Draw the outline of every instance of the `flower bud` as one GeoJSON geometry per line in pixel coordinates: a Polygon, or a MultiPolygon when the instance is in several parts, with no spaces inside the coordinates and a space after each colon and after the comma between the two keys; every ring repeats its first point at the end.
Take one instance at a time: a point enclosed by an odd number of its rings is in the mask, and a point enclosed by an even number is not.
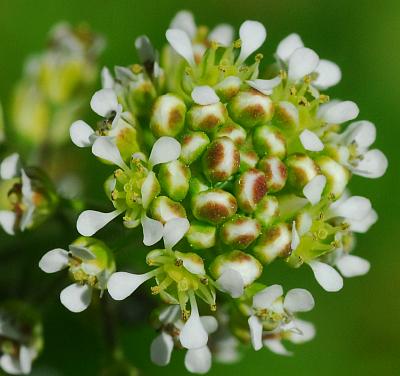
{"type": "Polygon", "coordinates": [[[170,220],[176,218],[186,218],[186,212],[183,206],[179,203],[172,200],[168,197],[164,196],[157,196],[152,202],[150,207],[150,211],[152,218],[158,220],[164,224],[170,220]]]}
{"type": "Polygon", "coordinates": [[[161,164],[160,169],[158,175],[158,179],[162,188],[167,194],[170,198],[176,201],[180,201],[184,199],[188,192],[189,188],[189,184],[191,173],[190,169],[182,161],[177,160],[167,163],[161,164]]]}
{"type": "Polygon", "coordinates": [[[267,185],[266,178],[264,173],[256,169],[251,169],[241,174],[235,183],[235,192],[239,207],[246,213],[250,213],[254,211],[258,203],[260,202],[267,192],[267,185]]]}
{"type": "Polygon", "coordinates": [[[182,99],[172,94],[166,94],[159,97],[154,104],[150,121],[150,128],[154,135],[158,137],[165,136],[169,136],[173,137],[179,134],[183,129],[185,120],[186,106],[182,99]]]}
{"type": "Polygon", "coordinates": [[[225,270],[232,269],[240,273],[241,277],[243,278],[244,286],[247,286],[254,282],[258,278],[259,278],[262,272],[262,266],[259,261],[252,256],[248,254],[241,251],[236,250],[228,253],[223,254],[215,258],[215,259],[211,265],[210,268],[211,275],[216,279],[220,277],[225,270]]]}
{"type": "Polygon", "coordinates": [[[237,203],[235,197],[231,194],[221,189],[211,189],[200,193],[192,198],[191,206],[193,214],[197,219],[205,221],[212,224],[218,224],[223,222],[234,215],[237,210],[237,203]]]}
{"type": "Polygon", "coordinates": [[[297,128],[299,121],[299,112],[295,105],[290,102],[282,101],[276,108],[274,121],[277,120],[277,125],[284,129],[292,130],[297,128]]]}
{"type": "Polygon", "coordinates": [[[235,76],[228,76],[227,78],[217,84],[214,88],[216,92],[216,93],[221,100],[222,102],[226,102],[232,99],[240,90],[241,82],[240,78],[239,78],[235,76]]]}
{"type": "Polygon", "coordinates": [[[285,138],[281,132],[276,128],[272,126],[263,125],[255,129],[253,136],[253,141],[255,149],[260,156],[268,155],[269,156],[275,156],[282,160],[286,155],[286,142],[285,138]]]}
{"type": "Polygon", "coordinates": [[[135,120],[131,118],[129,123],[121,117],[118,122],[117,126],[115,128],[108,132],[108,136],[115,137],[115,141],[118,148],[124,161],[128,161],[133,154],[140,151],[137,128],[130,124],[134,124],[135,120]]]}
{"type": "Polygon", "coordinates": [[[181,151],[180,158],[185,164],[189,165],[198,159],[202,154],[206,148],[210,141],[206,133],[198,131],[200,132],[191,132],[184,135],[182,139],[181,146],[181,151]]]}
{"type": "Polygon", "coordinates": [[[227,137],[231,139],[235,144],[235,145],[240,146],[244,144],[245,143],[247,134],[244,128],[243,128],[239,125],[232,122],[231,122],[220,127],[217,132],[216,131],[215,137],[227,137]]]}
{"type": "Polygon", "coordinates": [[[350,178],[350,174],[348,170],[343,166],[329,157],[323,156],[317,159],[317,163],[321,171],[327,178],[326,191],[328,194],[332,194],[335,198],[339,198],[343,193],[350,178]]]}
{"type": "Polygon", "coordinates": [[[287,169],[285,164],[277,157],[272,156],[270,157],[265,157],[260,160],[258,164],[258,168],[265,174],[267,182],[268,192],[277,192],[284,188],[287,178],[287,169]]]}
{"type": "Polygon", "coordinates": [[[268,122],[272,118],[274,110],[273,109],[273,101],[268,97],[255,90],[239,92],[228,104],[228,109],[230,117],[239,124],[245,127],[253,127],[268,122]]]}
{"type": "Polygon", "coordinates": [[[267,227],[274,223],[279,217],[279,204],[277,198],[274,196],[270,196],[266,195],[260,202],[257,206],[257,208],[255,211],[255,216],[257,220],[262,224],[260,225],[267,227]]]}
{"type": "Polygon", "coordinates": [[[315,177],[319,173],[319,169],[315,162],[309,156],[300,153],[296,153],[289,156],[286,161],[286,164],[288,168],[288,179],[290,184],[295,188],[300,190],[315,177]]]}
{"type": "Polygon", "coordinates": [[[209,190],[211,187],[209,186],[207,181],[202,177],[192,177],[190,181],[190,189],[189,187],[192,197],[200,192],[201,192],[209,190]]]}
{"type": "Polygon", "coordinates": [[[222,137],[214,140],[208,147],[202,158],[204,173],[210,182],[220,182],[228,180],[230,177],[238,171],[240,163],[240,154],[232,140],[226,137],[222,137]]]}
{"type": "Polygon", "coordinates": [[[264,263],[270,263],[278,257],[285,257],[289,256],[291,249],[290,247],[291,243],[291,233],[289,227],[286,223],[281,223],[277,225],[272,227],[259,238],[253,250],[255,254],[260,261],[264,263]]]}
{"type": "Polygon", "coordinates": [[[200,130],[205,132],[210,133],[214,132],[220,125],[224,124],[227,118],[227,112],[224,104],[219,102],[214,104],[206,105],[193,105],[188,112],[187,117],[187,121],[191,129],[196,131],[200,130]]]}
{"type": "Polygon", "coordinates": [[[226,244],[235,248],[241,249],[245,249],[259,236],[261,229],[259,222],[255,219],[240,215],[236,215],[230,219],[222,225],[220,232],[222,241],[226,244]]]}
{"type": "Polygon", "coordinates": [[[140,117],[142,116],[146,116],[150,113],[152,104],[154,100],[157,96],[156,90],[151,80],[142,73],[140,73],[133,76],[135,78],[129,84],[126,101],[128,106],[135,115],[140,117]]]}
{"type": "Polygon", "coordinates": [[[256,167],[257,164],[259,160],[259,158],[257,154],[254,150],[240,150],[240,171],[243,172],[256,167]]]}
{"type": "Polygon", "coordinates": [[[194,222],[190,227],[186,235],[186,239],[193,249],[206,249],[211,248],[215,246],[216,240],[216,228],[213,226],[198,222],[194,222]]]}

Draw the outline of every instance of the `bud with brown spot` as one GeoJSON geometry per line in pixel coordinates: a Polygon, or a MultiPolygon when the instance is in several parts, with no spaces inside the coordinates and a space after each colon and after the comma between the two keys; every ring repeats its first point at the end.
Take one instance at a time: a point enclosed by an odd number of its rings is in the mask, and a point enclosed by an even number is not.
{"type": "Polygon", "coordinates": [[[284,135],[276,127],[264,125],[255,129],[253,136],[253,141],[255,149],[260,156],[268,155],[269,156],[275,156],[279,158],[279,159],[283,159],[286,155],[287,150],[286,145],[286,141],[284,135]]]}
{"type": "Polygon", "coordinates": [[[317,165],[312,158],[306,155],[301,153],[295,153],[290,156],[286,159],[286,163],[288,170],[288,179],[290,184],[295,188],[299,190],[303,189],[305,185],[311,181],[315,176],[319,174],[319,169],[317,165]]]}
{"type": "Polygon", "coordinates": [[[242,150],[244,149],[240,150],[240,171],[243,172],[256,167],[257,164],[259,160],[259,158],[257,154],[254,150],[248,149],[242,150]]]}
{"type": "Polygon", "coordinates": [[[242,83],[240,78],[235,76],[229,76],[217,84],[214,88],[216,92],[216,93],[222,102],[226,102],[232,99],[240,90],[241,83],[242,83]]]}
{"type": "Polygon", "coordinates": [[[186,218],[186,212],[183,206],[179,203],[172,200],[168,197],[164,196],[157,196],[152,202],[150,207],[151,217],[163,223],[165,223],[172,219],[177,218],[186,218]]]}
{"type": "Polygon", "coordinates": [[[342,165],[335,161],[331,158],[326,156],[321,156],[316,161],[321,171],[327,178],[326,192],[331,195],[336,199],[340,197],[344,191],[348,183],[350,178],[350,174],[349,170],[342,165]]]}
{"type": "Polygon", "coordinates": [[[158,175],[158,179],[162,188],[167,194],[170,198],[176,201],[180,201],[185,198],[189,190],[189,183],[191,175],[191,170],[184,163],[178,160],[175,160],[165,164],[161,164],[160,169],[158,175]]]}
{"type": "Polygon", "coordinates": [[[187,114],[187,121],[190,128],[195,131],[203,131],[208,133],[212,133],[227,120],[227,111],[224,104],[220,102],[208,105],[193,105],[190,109],[187,114]]]}
{"type": "Polygon", "coordinates": [[[211,248],[215,246],[216,240],[216,227],[211,225],[199,222],[196,222],[190,225],[189,231],[186,234],[186,238],[191,247],[195,249],[206,249],[211,248]]]}
{"type": "Polygon", "coordinates": [[[242,249],[246,249],[251,243],[257,239],[259,235],[261,230],[261,226],[259,222],[255,219],[251,218],[241,215],[236,215],[230,219],[221,226],[220,232],[221,238],[224,243],[235,248],[242,249]]]}
{"type": "Polygon", "coordinates": [[[279,204],[277,198],[273,196],[266,195],[260,202],[257,206],[255,213],[256,218],[263,226],[267,227],[269,226],[279,219],[279,204]]]}
{"type": "Polygon", "coordinates": [[[265,175],[262,171],[255,169],[251,169],[243,173],[242,173],[235,183],[235,191],[238,202],[239,207],[246,213],[250,213],[254,211],[257,205],[263,198],[267,192],[267,184],[265,175]]]}
{"type": "Polygon", "coordinates": [[[258,168],[265,173],[267,181],[268,191],[271,192],[277,192],[284,188],[287,178],[287,169],[285,164],[277,157],[272,156],[270,157],[265,157],[260,160],[258,164],[258,168]]]}
{"type": "Polygon", "coordinates": [[[210,142],[209,138],[206,133],[198,131],[200,132],[190,132],[185,134],[182,138],[181,145],[181,149],[180,160],[184,162],[185,164],[189,165],[199,158],[202,154],[210,142]]]}
{"type": "Polygon", "coordinates": [[[228,122],[230,123],[224,125],[219,128],[215,135],[215,137],[227,137],[231,139],[237,146],[241,146],[245,143],[247,135],[247,134],[244,128],[239,125],[234,123],[235,122],[228,122]]]}

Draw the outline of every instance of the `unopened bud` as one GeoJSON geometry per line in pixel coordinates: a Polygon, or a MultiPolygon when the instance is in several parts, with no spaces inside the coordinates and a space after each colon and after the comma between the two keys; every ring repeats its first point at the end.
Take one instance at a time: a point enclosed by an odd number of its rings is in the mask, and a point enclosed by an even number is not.
{"type": "Polygon", "coordinates": [[[265,175],[262,171],[255,169],[251,169],[241,174],[235,184],[235,191],[238,202],[239,207],[245,212],[250,213],[254,211],[258,203],[260,202],[267,192],[267,184],[265,175]]]}
{"type": "Polygon", "coordinates": [[[181,151],[180,158],[185,164],[189,165],[199,158],[202,154],[206,148],[210,141],[206,133],[198,131],[200,132],[191,132],[184,135],[182,139],[181,146],[181,151]]]}
{"type": "Polygon", "coordinates": [[[258,168],[263,171],[266,177],[268,190],[270,192],[277,192],[284,188],[287,178],[287,169],[285,164],[278,158],[273,156],[271,157],[266,157],[262,158],[258,164],[258,168]]]}
{"type": "Polygon", "coordinates": [[[287,157],[286,164],[288,168],[288,179],[290,184],[295,188],[300,190],[315,177],[319,173],[319,169],[316,163],[308,155],[297,153],[287,157]]]}
{"type": "Polygon", "coordinates": [[[264,125],[256,128],[253,137],[254,146],[257,152],[261,156],[267,155],[270,156],[275,156],[282,159],[286,156],[286,141],[284,136],[276,127],[264,125]]]}
{"type": "Polygon", "coordinates": [[[231,139],[235,144],[235,145],[240,146],[244,144],[245,143],[247,134],[244,128],[243,128],[239,125],[232,122],[229,123],[224,125],[218,129],[215,136],[218,137],[227,137],[231,139]]]}
{"type": "Polygon", "coordinates": [[[150,210],[151,214],[154,219],[158,220],[163,223],[165,223],[172,219],[177,218],[186,218],[186,212],[183,206],[179,203],[172,200],[168,197],[164,196],[159,196],[154,199],[151,205],[150,210]]]}
{"type": "Polygon", "coordinates": [[[348,170],[343,166],[331,158],[326,156],[322,156],[316,161],[322,173],[326,176],[327,180],[326,190],[327,194],[334,195],[335,198],[339,198],[343,193],[350,178],[350,174],[348,170]]]}
{"type": "Polygon", "coordinates": [[[218,101],[218,103],[207,105],[193,105],[190,109],[187,114],[187,121],[191,129],[196,131],[200,130],[205,132],[210,133],[214,132],[218,127],[225,123],[227,116],[227,111],[224,104],[218,101]]]}
{"type": "Polygon", "coordinates": [[[255,216],[258,221],[265,227],[269,226],[275,222],[279,217],[279,204],[277,198],[274,196],[270,196],[266,195],[260,202],[257,206],[257,208],[255,212],[255,216]]]}
{"type": "Polygon", "coordinates": [[[254,150],[240,150],[240,171],[243,172],[256,167],[257,164],[259,160],[259,158],[257,154],[254,150]]]}
{"type": "Polygon", "coordinates": [[[145,116],[149,114],[154,100],[157,96],[156,90],[151,80],[142,74],[135,75],[137,79],[130,82],[128,91],[127,96],[127,103],[129,107],[135,115],[140,116],[145,116]]]}
{"type": "Polygon", "coordinates": [[[182,161],[176,160],[161,165],[158,175],[158,179],[162,188],[167,194],[170,198],[176,201],[180,201],[185,198],[189,190],[189,183],[191,175],[190,169],[182,161]]]}
{"type": "Polygon", "coordinates": [[[186,238],[189,244],[195,249],[206,249],[211,248],[215,245],[216,241],[216,227],[206,224],[198,222],[194,222],[190,227],[186,235],[186,238]]]}
{"type": "Polygon", "coordinates": [[[204,178],[200,177],[192,177],[189,184],[191,195],[193,195],[193,196],[201,192],[209,190],[211,188],[208,184],[208,183],[204,178]]]}
{"type": "Polygon", "coordinates": [[[240,90],[241,82],[240,78],[239,78],[235,76],[228,76],[228,77],[219,83],[214,87],[216,93],[221,100],[223,102],[227,102],[233,98],[240,90]]]}
{"type": "Polygon", "coordinates": [[[222,241],[226,244],[235,248],[240,249],[245,249],[259,236],[261,229],[259,222],[255,219],[240,215],[236,215],[230,219],[222,225],[220,232],[222,241]]]}

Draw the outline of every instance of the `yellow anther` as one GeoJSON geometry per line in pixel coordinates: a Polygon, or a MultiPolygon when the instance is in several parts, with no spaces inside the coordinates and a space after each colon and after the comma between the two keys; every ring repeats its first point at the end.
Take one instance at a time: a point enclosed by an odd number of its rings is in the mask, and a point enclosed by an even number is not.
{"type": "Polygon", "coordinates": [[[176,259],[175,261],[175,265],[179,267],[183,265],[183,260],[181,259],[176,259]]]}
{"type": "Polygon", "coordinates": [[[142,72],[143,70],[142,66],[141,66],[138,64],[134,64],[130,67],[131,69],[131,70],[134,74],[138,74],[142,72]]]}
{"type": "Polygon", "coordinates": [[[257,55],[256,53],[255,60],[257,62],[258,62],[262,60],[263,58],[263,54],[259,53],[257,55]]]}
{"type": "Polygon", "coordinates": [[[297,90],[295,86],[291,86],[289,90],[290,95],[295,96],[297,94],[297,90]]]}
{"type": "Polygon", "coordinates": [[[319,97],[319,103],[322,104],[329,102],[330,98],[328,95],[321,94],[319,97]]]}
{"type": "Polygon", "coordinates": [[[287,72],[284,70],[280,70],[279,73],[279,77],[283,80],[287,78],[287,72]]]}
{"type": "Polygon", "coordinates": [[[236,48],[240,48],[241,46],[241,40],[239,39],[233,42],[233,47],[236,48]]]}

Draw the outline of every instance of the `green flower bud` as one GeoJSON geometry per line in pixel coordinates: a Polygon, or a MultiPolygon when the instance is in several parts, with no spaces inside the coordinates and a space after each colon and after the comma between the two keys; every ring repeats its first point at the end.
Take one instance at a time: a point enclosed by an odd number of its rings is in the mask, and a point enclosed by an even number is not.
{"type": "Polygon", "coordinates": [[[158,179],[162,188],[167,194],[171,198],[176,201],[180,201],[185,198],[189,190],[189,183],[191,175],[190,169],[182,161],[177,160],[167,163],[161,164],[160,169],[158,175],[158,179]]]}
{"type": "Polygon", "coordinates": [[[277,198],[274,196],[270,196],[266,195],[260,202],[257,206],[255,213],[256,219],[265,227],[267,227],[274,223],[279,217],[279,204],[277,198]]]}
{"type": "Polygon", "coordinates": [[[169,136],[173,137],[179,134],[182,130],[184,126],[186,110],[185,102],[177,96],[172,94],[166,94],[159,97],[154,104],[150,121],[150,128],[156,137],[169,136]]]}
{"type": "Polygon", "coordinates": [[[165,223],[172,219],[177,218],[186,218],[186,212],[183,206],[179,203],[172,200],[168,197],[164,196],[159,196],[154,199],[150,207],[150,211],[152,218],[153,218],[163,223],[165,223]]]}
{"type": "Polygon", "coordinates": [[[253,212],[259,202],[260,202],[267,192],[267,185],[266,178],[264,173],[256,169],[251,169],[241,174],[235,183],[235,194],[238,201],[238,205],[244,212],[249,213],[253,212]]]}
{"type": "Polygon", "coordinates": [[[224,243],[230,246],[240,249],[246,249],[259,235],[261,230],[261,226],[257,220],[241,215],[236,215],[223,224],[220,230],[221,238],[224,243]]]}
{"type": "Polygon", "coordinates": [[[288,225],[285,223],[280,223],[262,234],[258,240],[253,250],[256,256],[261,262],[266,263],[270,263],[278,257],[285,257],[289,256],[291,249],[290,247],[291,243],[291,232],[288,225]]]}
{"type": "Polygon", "coordinates": [[[315,177],[319,173],[319,169],[313,159],[306,155],[301,153],[297,153],[289,156],[286,161],[286,164],[288,168],[288,179],[290,184],[295,188],[300,190],[315,177]]]}
{"type": "Polygon", "coordinates": [[[193,196],[201,192],[209,190],[212,187],[210,187],[205,179],[201,177],[192,177],[190,181],[190,188],[189,188],[192,195],[193,196]]]}
{"type": "Polygon", "coordinates": [[[224,104],[220,102],[208,105],[193,105],[188,112],[187,117],[187,121],[191,129],[196,131],[198,130],[210,133],[214,132],[220,125],[224,124],[227,118],[227,111],[224,104]]]}
{"type": "Polygon", "coordinates": [[[240,78],[239,78],[235,76],[228,76],[227,78],[217,84],[214,88],[218,96],[221,100],[221,101],[225,103],[232,99],[235,95],[237,95],[240,90],[241,82],[240,78]]]}
{"type": "Polygon", "coordinates": [[[186,238],[189,244],[195,249],[206,249],[214,247],[216,242],[216,228],[213,226],[198,222],[194,222],[190,227],[186,235],[186,238]]]}
{"type": "Polygon", "coordinates": [[[235,145],[240,146],[244,144],[246,140],[247,134],[244,128],[243,128],[239,125],[232,122],[231,122],[220,127],[214,136],[219,137],[227,137],[231,139],[235,144],[235,145]]]}
{"type": "Polygon", "coordinates": [[[140,148],[138,140],[138,135],[137,128],[131,124],[135,124],[135,120],[131,117],[129,120],[129,123],[121,117],[116,127],[109,132],[108,131],[108,136],[115,137],[115,141],[118,148],[124,161],[128,161],[134,153],[139,152],[140,148]]]}
{"type": "Polygon", "coordinates": [[[259,158],[257,154],[254,150],[240,150],[240,171],[243,172],[256,167],[257,164],[259,160],[259,158]]]}
{"type": "Polygon", "coordinates": [[[234,215],[237,210],[237,203],[235,197],[231,194],[221,189],[211,189],[200,193],[192,198],[191,206],[193,214],[197,219],[213,224],[218,224],[223,222],[234,215]]]}
{"type": "Polygon", "coordinates": [[[284,188],[287,178],[287,169],[285,164],[277,157],[272,156],[270,157],[266,157],[262,158],[258,164],[258,168],[263,171],[266,177],[268,190],[270,192],[277,192],[284,188]]]}
{"type": "Polygon", "coordinates": [[[265,125],[256,128],[253,135],[253,141],[255,149],[260,156],[268,155],[269,156],[275,156],[282,160],[286,155],[286,142],[285,138],[281,132],[277,128],[270,126],[265,125]]]}
{"type": "Polygon", "coordinates": [[[299,112],[295,105],[290,102],[281,102],[276,106],[275,111],[274,124],[282,128],[290,130],[296,129],[298,125],[299,121],[299,112]],[[275,119],[276,121],[278,123],[275,123],[275,119]]]}
{"type": "Polygon", "coordinates": [[[230,177],[238,171],[240,163],[240,154],[232,140],[226,137],[222,137],[214,140],[208,147],[202,158],[204,173],[210,182],[220,182],[228,180],[230,177]]]}
{"type": "Polygon", "coordinates": [[[322,173],[326,176],[327,180],[326,191],[329,194],[334,195],[335,198],[339,198],[343,193],[350,178],[350,172],[343,166],[329,157],[323,156],[317,159],[317,163],[322,173]]]}
{"type": "MultiPolygon", "coordinates": [[[[152,105],[154,101],[157,96],[156,90],[151,80],[147,76],[142,73],[134,75],[134,79],[129,82],[129,86],[127,92],[127,96],[126,100],[128,106],[136,116],[145,116],[149,114],[151,110],[152,105]]],[[[138,64],[133,67],[141,68],[138,64]]]]}
{"type": "Polygon", "coordinates": [[[228,109],[230,117],[239,124],[245,127],[253,127],[267,122],[271,120],[274,112],[273,104],[272,100],[268,97],[255,90],[239,92],[228,104],[228,109]]]}
{"type": "Polygon", "coordinates": [[[184,135],[182,139],[181,146],[181,151],[180,158],[185,164],[189,165],[198,159],[203,153],[210,141],[206,133],[198,131],[200,132],[190,132],[184,135]]]}

